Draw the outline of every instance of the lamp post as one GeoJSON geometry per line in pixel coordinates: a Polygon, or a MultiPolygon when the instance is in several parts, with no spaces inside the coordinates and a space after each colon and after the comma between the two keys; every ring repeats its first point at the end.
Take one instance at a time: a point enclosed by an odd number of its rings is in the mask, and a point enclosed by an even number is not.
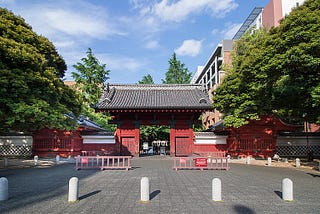
{"type": "Polygon", "coordinates": [[[312,155],[312,151],[310,151],[310,148],[308,136],[308,124],[307,117],[307,113],[303,113],[302,117],[304,118],[304,130],[306,134],[307,148],[307,157],[308,161],[312,161],[313,160],[312,155]]]}

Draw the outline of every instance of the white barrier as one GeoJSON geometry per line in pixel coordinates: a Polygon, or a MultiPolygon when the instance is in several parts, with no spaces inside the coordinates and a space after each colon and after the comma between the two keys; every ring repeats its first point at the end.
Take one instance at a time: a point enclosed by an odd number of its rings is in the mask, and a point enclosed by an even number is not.
{"type": "Polygon", "coordinates": [[[300,166],[300,159],[298,158],[297,157],[295,161],[295,165],[298,169],[300,166]]]}
{"type": "Polygon", "coordinates": [[[270,166],[271,166],[272,162],[271,157],[268,157],[267,161],[267,165],[270,166]]]}
{"type": "Polygon", "coordinates": [[[147,177],[142,177],[141,180],[141,201],[144,202],[148,202],[150,198],[149,189],[149,178],[147,177]]]}
{"type": "Polygon", "coordinates": [[[282,180],[282,199],[286,201],[293,201],[293,182],[288,178],[286,178],[282,180]]]}
{"type": "Polygon", "coordinates": [[[212,200],[215,201],[222,201],[221,190],[221,180],[218,178],[214,178],[212,181],[212,200]]]}
{"type": "Polygon", "coordinates": [[[79,188],[78,183],[78,178],[76,177],[72,177],[69,181],[69,189],[68,198],[68,202],[74,202],[78,201],[78,193],[79,195],[78,186],[79,188]]]}
{"type": "Polygon", "coordinates": [[[58,155],[56,155],[56,164],[59,164],[60,160],[60,156],[58,155]]]}
{"type": "Polygon", "coordinates": [[[38,164],[38,156],[34,156],[34,165],[37,166],[38,164]]]}
{"type": "Polygon", "coordinates": [[[1,177],[0,180],[0,201],[3,201],[8,200],[8,182],[7,178],[3,177],[1,177]]]}

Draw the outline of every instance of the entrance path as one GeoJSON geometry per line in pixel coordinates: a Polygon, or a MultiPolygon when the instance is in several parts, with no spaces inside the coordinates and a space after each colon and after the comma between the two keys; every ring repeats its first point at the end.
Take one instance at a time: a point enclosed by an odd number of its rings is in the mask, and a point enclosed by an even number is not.
{"type": "Polygon", "coordinates": [[[74,170],[75,164],[66,163],[47,167],[37,167],[0,169],[0,177],[6,177],[9,182],[9,200],[0,202],[0,213],[250,213],[319,213],[320,207],[320,173],[314,170],[308,170],[237,164],[232,163],[229,171],[209,170],[182,170],[176,171],[172,169],[172,160],[168,157],[151,158],[145,157],[143,158],[136,158],[132,160],[133,169],[128,171],[122,170],[107,170],[103,171],[95,170],[74,170]],[[67,203],[68,181],[73,176],[79,177],[80,201],[75,203],[67,203]],[[286,202],[281,199],[281,180],[287,177],[293,181],[294,202],[286,202]],[[213,178],[220,178],[222,182],[222,202],[212,202],[211,197],[211,183],[213,178]],[[150,181],[150,201],[146,203],[140,202],[140,179],[146,176],[150,181]]]}

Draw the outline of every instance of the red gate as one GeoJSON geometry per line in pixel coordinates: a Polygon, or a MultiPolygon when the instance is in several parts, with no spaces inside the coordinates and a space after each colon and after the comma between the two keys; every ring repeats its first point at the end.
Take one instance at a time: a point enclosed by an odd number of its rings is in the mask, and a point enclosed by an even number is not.
{"type": "Polygon", "coordinates": [[[136,147],[135,138],[133,137],[122,137],[121,140],[121,152],[120,150],[121,155],[134,155],[136,152],[136,147]]]}
{"type": "Polygon", "coordinates": [[[176,137],[175,140],[175,155],[178,156],[188,156],[189,152],[190,154],[189,149],[190,145],[189,144],[189,138],[187,137],[176,137]]]}

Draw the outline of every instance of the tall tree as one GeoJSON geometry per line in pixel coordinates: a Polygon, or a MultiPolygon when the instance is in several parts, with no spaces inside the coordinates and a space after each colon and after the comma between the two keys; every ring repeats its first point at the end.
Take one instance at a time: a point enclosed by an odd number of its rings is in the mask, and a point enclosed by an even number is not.
{"type": "Polygon", "coordinates": [[[149,74],[145,76],[143,76],[142,80],[137,83],[141,84],[154,84],[154,82],[152,76],[149,74]]]}
{"type": "Polygon", "coordinates": [[[81,109],[79,98],[74,91],[67,87],[60,78],[65,75],[66,65],[63,59],[57,52],[54,46],[49,40],[44,37],[37,35],[28,24],[26,24],[23,18],[17,16],[5,9],[0,8],[0,82],[1,86],[0,91],[0,132],[6,132],[11,130],[18,131],[33,131],[44,127],[70,129],[75,128],[76,124],[75,120],[67,119],[64,115],[71,112],[77,116],[81,109]]]}
{"type": "Polygon", "coordinates": [[[101,95],[106,82],[109,78],[108,76],[111,70],[106,69],[106,64],[101,64],[97,58],[93,54],[91,48],[88,48],[87,53],[87,57],[80,60],[83,62],[79,62],[73,66],[78,72],[72,72],[72,76],[76,82],[76,88],[81,91],[84,99],[86,103],[97,103],[101,95]]]}
{"type": "Polygon", "coordinates": [[[169,59],[169,68],[165,75],[167,76],[161,81],[165,84],[186,84],[190,83],[191,79],[192,73],[188,71],[188,70],[183,63],[178,60],[175,53],[171,56],[173,57],[169,59]]]}
{"type": "Polygon", "coordinates": [[[303,121],[302,114],[307,113],[309,122],[313,122],[320,123],[320,115],[319,111],[320,107],[320,51],[319,47],[320,25],[320,1],[307,0],[303,5],[293,10],[281,23],[279,27],[273,28],[268,32],[262,30],[258,31],[251,35],[247,35],[240,39],[235,46],[232,68],[228,71],[228,75],[220,86],[216,90],[214,96],[214,107],[224,113],[225,123],[237,127],[246,123],[248,119],[253,119],[263,114],[273,114],[289,122],[301,123],[303,121]]]}
{"type": "Polygon", "coordinates": [[[72,72],[72,76],[75,80],[76,84],[74,85],[80,94],[83,100],[82,110],[82,114],[98,124],[102,127],[112,129],[114,128],[108,124],[108,120],[110,119],[110,116],[103,113],[97,113],[89,106],[98,102],[102,94],[104,88],[109,77],[110,70],[106,69],[106,64],[101,64],[97,58],[93,55],[91,48],[88,48],[86,57],[81,59],[82,60],[73,66],[78,72],[72,72]]]}

